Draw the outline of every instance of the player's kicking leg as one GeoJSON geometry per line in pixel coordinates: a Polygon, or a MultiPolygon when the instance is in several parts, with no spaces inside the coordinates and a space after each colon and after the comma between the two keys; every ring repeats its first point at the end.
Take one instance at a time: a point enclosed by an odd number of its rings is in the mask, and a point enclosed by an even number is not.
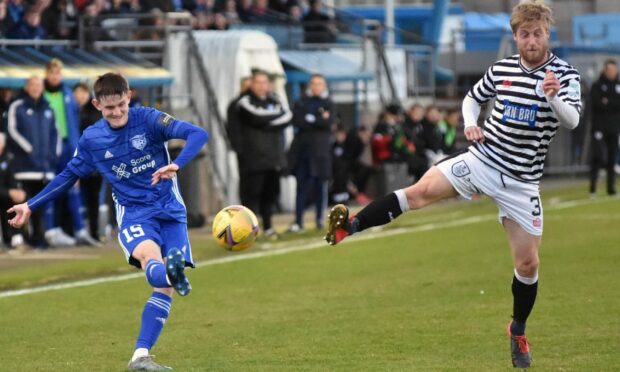
{"type": "Polygon", "coordinates": [[[397,190],[372,202],[360,211],[357,215],[350,217],[348,208],[341,204],[334,206],[328,215],[328,226],[325,240],[332,245],[337,244],[348,236],[374,226],[384,225],[390,222],[406,211],[418,209],[443,199],[454,197],[458,194],[450,182],[437,167],[432,167],[417,183],[404,189],[397,190]]]}
{"type": "Polygon", "coordinates": [[[510,339],[512,366],[519,368],[528,368],[531,364],[531,355],[529,345],[525,335],[525,329],[526,321],[533,308],[537,294],[538,282],[538,269],[539,263],[538,252],[541,240],[540,236],[533,235],[524,230],[518,223],[508,218],[504,218],[503,224],[508,236],[515,268],[512,284],[513,302],[513,319],[508,326],[508,332],[510,339]]]}
{"type": "Polygon", "coordinates": [[[156,363],[150,354],[150,350],[156,342],[168,317],[171,308],[172,296],[175,289],[182,296],[187,295],[191,288],[184,272],[185,261],[181,252],[177,249],[172,249],[168,252],[166,265],[164,264],[159,246],[151,240],[140,242],[131,255],[140,262],[148,282],[153,288],[153,293],[146,303],[142,315],[140,332],[137,339],[134,353],[128,365],[128,370],[135,370],[158,371],[171,370],[171,368],[156,363]]]}

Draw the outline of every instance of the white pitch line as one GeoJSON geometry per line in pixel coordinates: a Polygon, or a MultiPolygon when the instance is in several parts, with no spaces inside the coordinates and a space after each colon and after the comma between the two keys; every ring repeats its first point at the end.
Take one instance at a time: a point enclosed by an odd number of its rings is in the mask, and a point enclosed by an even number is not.
{"type": "MultiPolygon", "coordinates": [[[[408,233],[421,232],[467,225],[498,219],[496,214],[488,214],[464,218],[452,221],[439,223],[430,223],[412,227],[403,227],[384,230],[381,235],[371,234],[362,234],[350,237],[344,244],[381,238],[408,233]]],[[[16,290],[11,290],[0,292],[0,298],[14,297],[44,292],[89,286],[105,283],[123,281],[145,277],[141,271],[135,273],[89,279],[16,290]]],[[[323,240],[315,242],[286,248],[254,252],[245,254],[202,261],[197,263],[197,268],[265,257],[274,256],[320,248],[329,248],[323,240]]],[[[586,199],[563,202],[551,205],[546,208],[547,211],[560,210],[584,205],[605,202],[613,199],[586,199]]],[[[374,228],[370,232],[379,230],[382,228],[374,228]]]]}

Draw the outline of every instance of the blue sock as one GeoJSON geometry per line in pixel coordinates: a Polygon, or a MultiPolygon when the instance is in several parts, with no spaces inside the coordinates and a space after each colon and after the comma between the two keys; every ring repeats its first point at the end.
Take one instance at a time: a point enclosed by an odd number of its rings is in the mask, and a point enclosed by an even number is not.
{"type": "Polygon", "coordinates": [[[152,287],[157,288],[167,288],[171,286],[167,278],[166,269],[164,263],[154,259],[152,259],[147,262],[145,270],[145,274],[148,282],[152,287]]]}
{"type": "Polygon", "coordinates": [[[156,342],[168,317],[171,306],[172,298],[160,292],[153,292],[152,295],[146,303],[142,315],[140,332],[136,344],[136,349],[143,348],[150,350],[156,342]]]}

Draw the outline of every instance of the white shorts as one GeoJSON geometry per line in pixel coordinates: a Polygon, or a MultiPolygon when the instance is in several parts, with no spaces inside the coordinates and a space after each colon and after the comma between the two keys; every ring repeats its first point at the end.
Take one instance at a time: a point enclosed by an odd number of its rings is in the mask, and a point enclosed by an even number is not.
{"type": "Polygon", "coordinates": [[[504,174],[484,163],[469,151],[456,156],[445,159],[435,166],[445,175],[457,192],[467,199],[471,199],[473,194],[485,194],[494,199],[499,210],[499,222],[503,225],[503,218],[507,217],[516,222],[529,233],[536,236],[541,236],[543,229],[543,212],[538,184],[521,181],[504,174]]]}

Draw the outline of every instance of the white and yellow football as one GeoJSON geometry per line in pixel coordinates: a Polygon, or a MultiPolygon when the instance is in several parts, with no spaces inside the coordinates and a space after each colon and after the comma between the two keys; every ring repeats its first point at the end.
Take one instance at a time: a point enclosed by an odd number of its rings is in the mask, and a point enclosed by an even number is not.
{"type": "Polygon", "coordinates": [[[259,230],[258,220],[255,214],[247,207],[240,205],[232,205],[224,208],[216,214],[212,227],[212,235],[219,245],[228,250],[237,252],[245,250],[249,248],[255,243],[259,230]]]}

